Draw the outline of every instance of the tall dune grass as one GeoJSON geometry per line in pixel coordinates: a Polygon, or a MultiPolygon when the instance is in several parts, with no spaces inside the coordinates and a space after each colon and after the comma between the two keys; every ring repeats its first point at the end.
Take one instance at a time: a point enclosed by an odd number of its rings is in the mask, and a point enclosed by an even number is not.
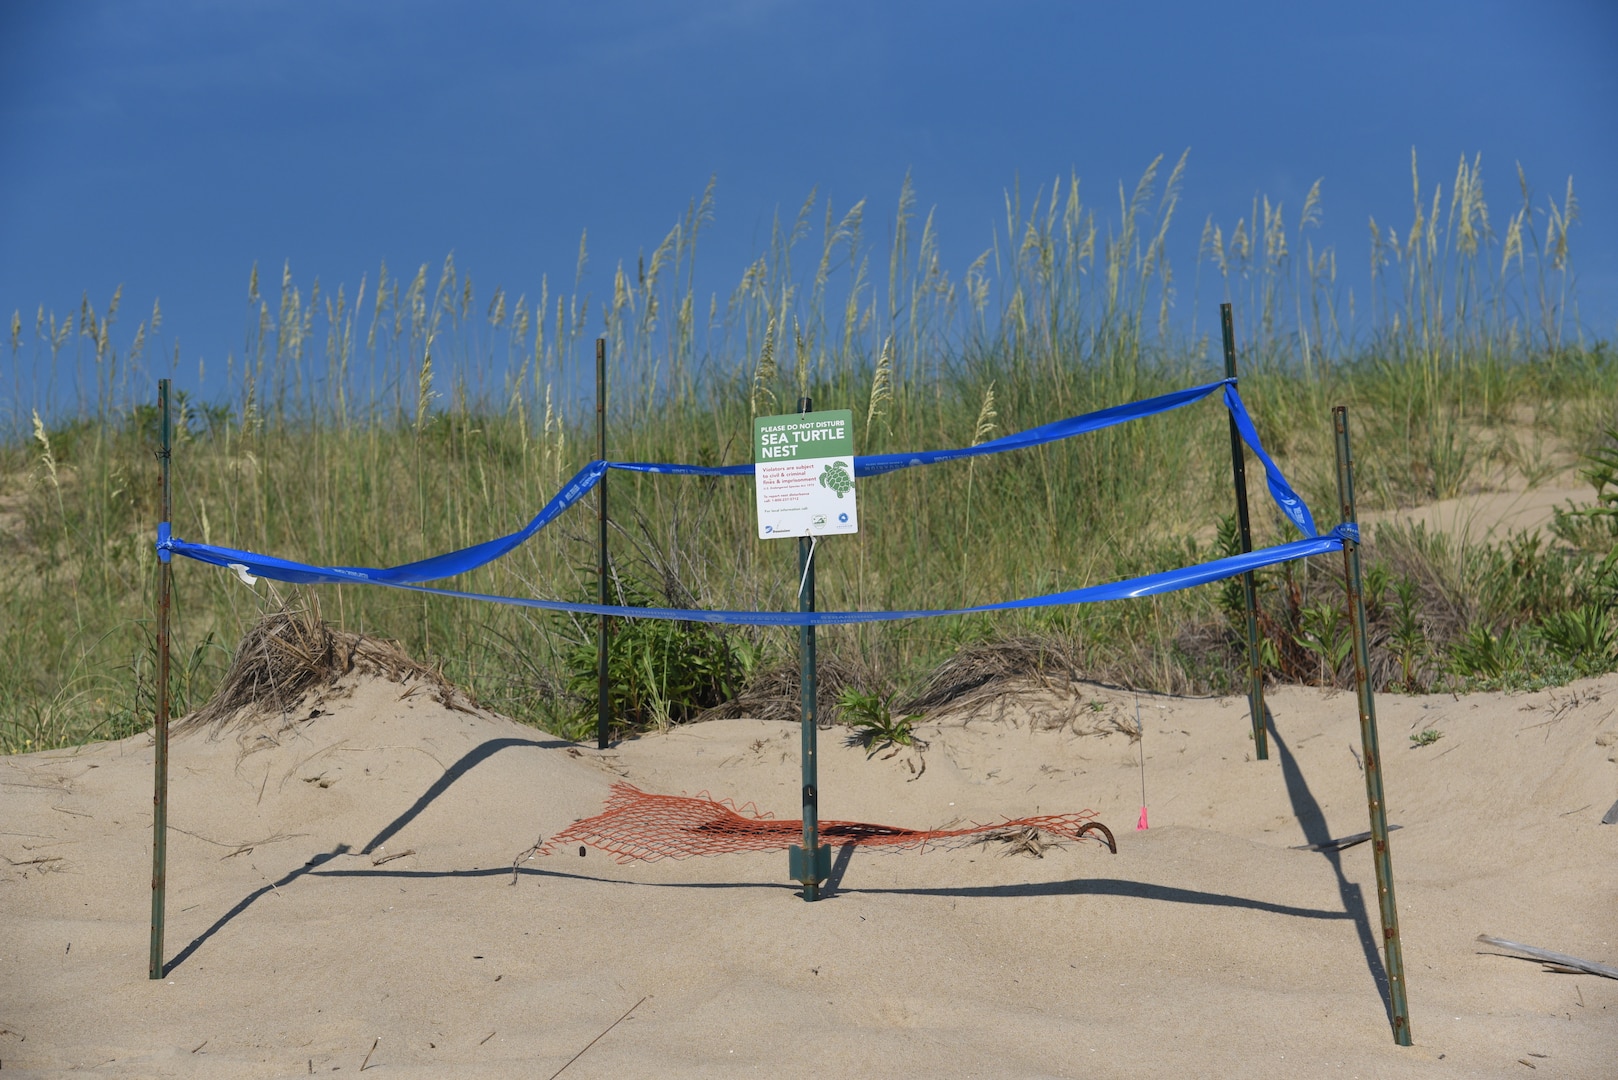
{"type": "MultiPolygon", "coordinates": [[[[1004,225],[959,278],[943,267],[936,228],[907,177],[878,250],[865,200],[841,208],[811,193],[727,294],[697,295],[697,247],[716,207],[712,183],[649,254],[614,266],[610,297],[581,292],[589,251],[582,236],[570,288],[542,277],[537,295],[481,294],[453,258],[402,276],[385,265],[352,286],[300,285],[286,266],[273,289],[255,265],[248,279],[245,347],[181,400],[175,479],[177,535],[319,562],[390,565],[473,543],[518,527],[594,452],[582,401],[598,334],[608,341],[612,456],[725,464],[748,458],[752,414],[787,409],[798,396],[854,411],[861,452],[960,445],[1217,376],[1216,303],[1235,304],[1245,395],[1268,442],[1326,522],[1335,517],[1328,407],[1350,405],[1365,501],[1386,507],[1451,496],[1515,470],[1537,482],[1598,440],[1618,401],[1611,350],[1579,338],[1567,243],[1577,201],[1534,198],[1525,181],[1502,236],[1492,228],[1477,161],[1461,161],[1450,187],[1423,187],[1412,158],[1413,213],[1404,231],[1371,224],[1372,293],[1361,298],[1337,286],[1335,250],[1315,247],[1322,186],[1293,214],[1262,197],[1236,222],[1204,222],[1199,265],[1178,277],[1168,254],[1187,159],[1157,160],[1112,203],[1089,204],[1075,175],[1006,199],[1004,225]],[[1185,275],[1198,317],[1184,327],[1185,275]]],[[[120,348],[118,294],[100,311],[86,297],[75,317],[39,310],[29,342],[20,311],[10,320],[13,361],[29,349],[57,386],[78,379],[78,400],[54,414],[24,400],[0,458],[0,738],[8,751],[128,733],[150,722],[155,500],[153,381],[175,365],[151,353],[163,322],[157,305],[120,348]]],[[[1211,403],[1040,450],[874,478],[860,487],[864,532],[820,546],[822,607],[951,607],[1087,584],[1209,556],[1231,504],[1225,418],[1211,403]]],[[[1140,603],[828,631],[826,643],[894,691],[967,642],[1029,631],[1068,638],[1092,672],[1162,689],[1222,688],[1236,678],[1218,637],[1218,596],[1211,588],[1140,603]]],[[[677,605],[780,608],[792,605],[794,551],[754,539],[750,483],[613,475],[616,573],[677,605]]],[[[567,714],[565,657],[586,628],[526,611],[346,586],[321,592],[323,615],[349,628],[394,637],[490,703],[522,718],[558,725],[567,714]]],[[[181,562],[176,575],[177,705],[191,708],[212,690],[244,625],[275,598],[225,572],[181,562]]],[[[585,518],[574,516],[457,588],[582,599],[594,550],[585,518]]],[[[786,648],[786,638],[737,630],[755,657],[786,648]]],[[[1258,507],[1260,539],[1280,538],[1281,519],[1258,507]]]]}

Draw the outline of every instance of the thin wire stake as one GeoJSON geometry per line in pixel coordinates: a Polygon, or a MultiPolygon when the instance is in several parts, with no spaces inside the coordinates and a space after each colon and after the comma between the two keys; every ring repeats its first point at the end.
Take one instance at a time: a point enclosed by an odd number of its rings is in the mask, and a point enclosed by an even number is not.
{"type": "Polygon", "coordinates": [[[1144,731],[1138,694],[1135,699],[1137,718],[1137,739],[1139,747],[1140,774],[1141,784],[1141,804],[1140,815],[1137,825],[1137,831],[1145,830],[1149,827],[1148,823],[1145,772],[1144,767],[1144,731]]]}
{"type": "Polygon", "coordinates": [[[597,1042],[631,1014],[647,999],[648,995],[643,997],[621,1016],[593,1039],[552,1075],[548,1080],[554,1080],[597,1042]]]}

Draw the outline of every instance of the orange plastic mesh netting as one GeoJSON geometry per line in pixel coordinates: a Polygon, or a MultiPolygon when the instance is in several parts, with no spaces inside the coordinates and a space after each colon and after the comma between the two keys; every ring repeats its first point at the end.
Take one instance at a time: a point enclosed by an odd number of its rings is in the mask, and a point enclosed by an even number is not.
{"type": "MultiPolygon", "coordinates": [[[[613,855],[619,863],[756,851],[783,850],[802,842],[802,821],[778,820],[757,811],[752,803],[739,807],[729,801],[716,801],[705,793],[696,797],[651,794],[621,782],[614,784],[601,814],[579,821],[551,837],[538,851],[541,856],[570,844],[583,844],[613,855]]],[[[1070,840],[1081,840],[1096,832],[1113,852],[1117,849],[1110,830],[1095,819],[1093,810],[1080,813],[1026,817],[956,829],[921,830],[845,821],[821,821],[818,834],[826,843],[901,848],[974,840],[1000,831],[1029,828],[1070,840]]]]}

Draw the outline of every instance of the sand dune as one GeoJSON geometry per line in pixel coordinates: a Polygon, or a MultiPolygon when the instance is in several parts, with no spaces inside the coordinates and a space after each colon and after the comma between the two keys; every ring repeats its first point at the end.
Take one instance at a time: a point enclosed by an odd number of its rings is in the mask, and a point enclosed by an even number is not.
{"type": "Polygon", "coordinates": [[[1141,697],[1150,830],[1134,830],[1140,799],[1133,696],[1096,688],[1055,709],[1028,686],[998,717],[943,714],[922,726],[928,749],[873,757],[823,732],[822,815],[912,827],[1094,808],[1120,837],[1117,856],[1091,843],[1011,855],[1002,843],[920,852],[839,852],[827,899],[802,903],[778,853],[621,865],[578,849],[512,864],[539,839],[597,811],[614,780],[669,794],[705,792],[797,817],[797,728],[745,719],[694,725],[596,753],[489,714],[460,714],[384,679],[353,678],[290,729],[178,738],[173,746],[167,978],[146,979],[152,756],[149,737],[0,760],[0,1070],[46,1076],[78,1069],[114,1076],[288,1076],[375,1069],[426,1076],[550,1076],[633,1006],[563,1076],[1521,1076],[1618,1077],[1618,980],[1548,972],[1473,942],[1480,931],[1608,963],[1618,962],[1618,827],[1598,824],[1618,793],[1618,676],[1535,694],[1379,699],[1414,1047],[1393,1045],[1384,1002],[1373,867],[1367,845],[1326,856],[1292,846],[1368,828],[1353,695],[1279,689],[1272,761],[1253,762],[1244,701],[1141,697]],[[1406,734],[1432,728],[1443,738],[1413,749],[1406,734]]]}

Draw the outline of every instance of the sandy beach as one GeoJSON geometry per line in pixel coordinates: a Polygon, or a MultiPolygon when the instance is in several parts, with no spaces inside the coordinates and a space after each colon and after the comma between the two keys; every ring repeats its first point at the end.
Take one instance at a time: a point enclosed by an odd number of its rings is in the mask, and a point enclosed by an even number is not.
{"type": "Polygon", "coordinates": [[[1118,836],[1118,854],[1090,841],[1030,851],[1002,841],[922,851],[837,850],[825,900],[803,903],[779,852],[620,865],[596,850],[522,858],[541,839],[598,812],[614,781],[668,794],[705,792],[787,818],[798,817],[797,726],[744,719],[695,724],[596,752],[487,713],[447,710],[420,684],[353,675],[290,717],[173,741],[166,979],[147,980],[152,754],[150,737],[1,759],[0,1069],[25,1075],[278,1077],[361,1070],[429,1076],[828,1076],[1089,1076],[1618,1076],[1618,980],[1557,973],[1474,942],[1481,932],[1609,964],[1618,959],[1618,828],[1599,821],[1618,794],[1618,676],[1537,693],[1378,698],[1414,1047],[1394,1046],[1386,1008],[1371,851],[1364,844],[1331,854],[1295,848],[1368,828],[1353,694],[1288,687],[1272,693],[1276,735],[1269,761],[1254,761],[1244,700],[1140,697],[1150,829],[1137,831],[1141,779],[1133,694],[1085,685],[1062,695],[1028,684],[969,714],[941,712],[919,727],[928,748],[874,756],[822,732],[821,816],[925,828],[1093,808],[1118,836]],[[1418,749],[1407,735],[1431,728],[1443,737],[1418,749]]]}

